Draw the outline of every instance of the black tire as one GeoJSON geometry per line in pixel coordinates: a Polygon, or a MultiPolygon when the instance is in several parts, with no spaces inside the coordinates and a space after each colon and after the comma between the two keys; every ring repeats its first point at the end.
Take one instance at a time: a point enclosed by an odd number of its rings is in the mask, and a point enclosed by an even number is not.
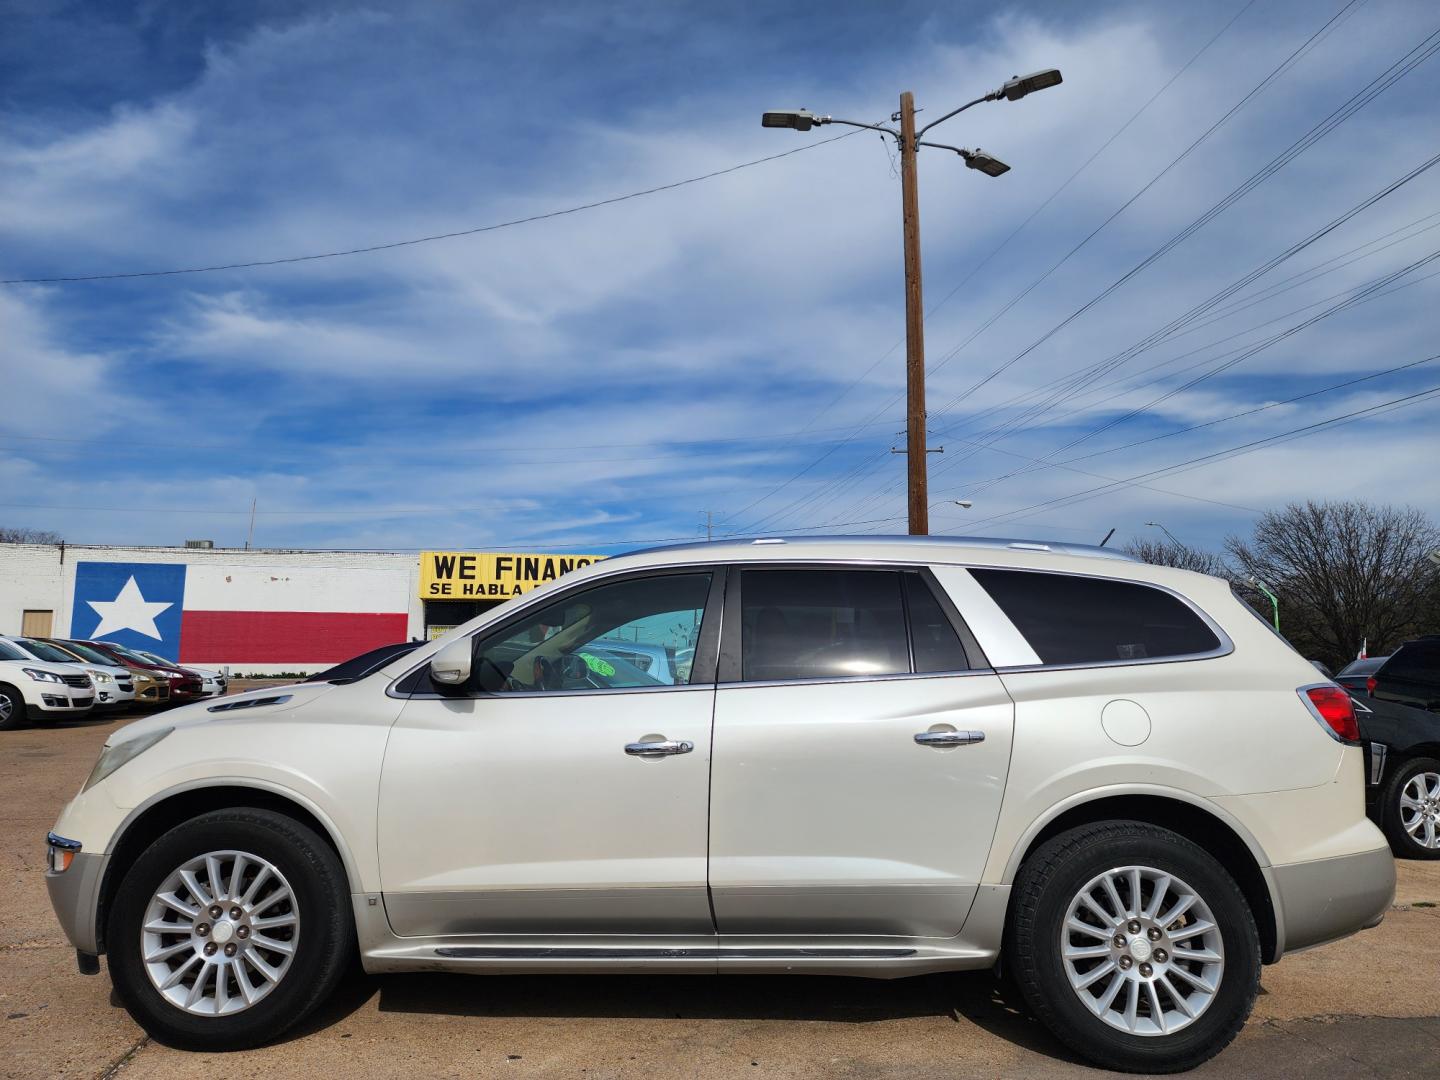
{"type": "Polygon", "coordinates": [[[27,715],[27,707],[24,699],[14,687],[0,682],[0,730],[12,730],[25,726],[27,715]]]}
{"type": "MultiPolygon", "coordinates": [[[[1440,760],[1426,757],[1396,763],[1390,776],[1382,786],[1378,798],[1382,826],[1394,854],[1401,858],[1428,860],[1440,859],[1440,846],[1428,847],[1407,832],[1402,817],[1401,799],[1406,785],[1417,775],[1423,773],[1440,774],[1440,760]]],[[[1435,827],[1440,830],[1440,822],[1435,827]]]]}
{"type": "Polygon", "coordinates": [[[243,1050],[277,1038],[322,1003],[337,985],[355,948],[355,934],[345,873],[336,852],[313,830],[279,813],[249,807],[209,812],[177,826],[157,839],[131,866],[120,885],[107,922],[106,945],[112,981],[121,1000],[137,1022],[156,1040],[180,1049],[207,1051],[243,1050]],[[151,898],[167,877],[193,857],[230,849],[248,852],[273,864],[288,882],[297,902],[301,929],[290,968],[269,993],[247,1009],[225,1016],[196,1016],[167,1001],[153,985],[142,959],[141,929],[151,898]]]}
{"type": "Polygon", "coordinates": [[[1248,1017],[1259,988],[1261,954],[1254,918],[1240,888],[1215,859],[1185,837],[1152,825],[1120,821],[1083,826],[1054,837],[1029,856],[1017,876],[1005,944],[1007,968],[1036,1016],[1069,1048],[1099,1066],[1126,1072],[1166,1073],[1191,1069],[1217,1054],[1235,1038],[1248,1017]],[[1062,931],[1070,904],[1090,881],[1112,867],[1146,866],[1183,880],[1198,894],[1216,918],[1224,951],[1224,969],[1213,1002],[1192,1022],[1173,1034],[1137,1035],[1110,1026],[1091,1011],[1072,988],[1061,957],[1062,931]]]}

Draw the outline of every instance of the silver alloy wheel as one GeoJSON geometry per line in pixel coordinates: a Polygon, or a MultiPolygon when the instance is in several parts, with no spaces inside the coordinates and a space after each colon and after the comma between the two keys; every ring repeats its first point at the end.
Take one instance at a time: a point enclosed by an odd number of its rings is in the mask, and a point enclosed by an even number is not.
{"type": "Polygon", "coordinates": [[[1213,913],[1198,892],[1178,878],[1151,867],[1129,866],[1109,870],[1093,878],[1072,900],[1060,933],[1061,960],[1074,991],[1090,1012],[1112,1027],[1132,1035],[1157,1036],[1174,1034],[1197,1020],[1215,1000],[1224,970],[1223,941],[1213,913]]]}
{"type": "Polygon", "coordinates": [[[16,704],[9,692],[0,690],[0,725],[10,720],[16,708],[16,704]]]}
{"type": "Polygon", "coordinates": [[[1420,772],[1408,780],[1401,791],[1400,800],[1401,823],[1408,835],[1423,847],[1434,850],[1440,847],[1440,774],[1432,772],[1420,772]]]}
{"type": "Polygon", "coordinates": [[[277,866],[253,854],[227,849],[195,857],[174,870],[159,886],[147,907],[141,930],[141,955],[152,984],[170,1003],[192,1014],[214,1016],[238,1013],[263,1000],[281,982],[293,962],[300,930],[298,905],[292,889],[277,866]]]}

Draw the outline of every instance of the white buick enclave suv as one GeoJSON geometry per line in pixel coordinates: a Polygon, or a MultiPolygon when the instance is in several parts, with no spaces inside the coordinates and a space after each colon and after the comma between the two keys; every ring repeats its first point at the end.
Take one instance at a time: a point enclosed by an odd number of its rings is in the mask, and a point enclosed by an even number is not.
{"type": "Polygon", "coordinates": [[[368,972],[802,972],[885,977],[1002,965],[1035,1013],[1074,1050],[1107,1067],[1164,1072],[1196,1065],[1227,1045],[1250,1013],[1264,963],[1378,923],[1393,898],[1394,866],[1383,837],[1364,815],[1362,760],[1349,701],[1214,578],[1135,562],[1105,550],[1019,542],[864,537],[719,543],[640,552],[598,563],[512,601],[354,681],[284,686],[191,705],[118,730],[50,836],[49,891],[84,971],[104,952],[120,999],[156,1038],[195,1049],[243,1048],[276,1037],[325,998],[356,951],[368,972]],[[660,677],[625,657],[684,655],[660,677]]]}

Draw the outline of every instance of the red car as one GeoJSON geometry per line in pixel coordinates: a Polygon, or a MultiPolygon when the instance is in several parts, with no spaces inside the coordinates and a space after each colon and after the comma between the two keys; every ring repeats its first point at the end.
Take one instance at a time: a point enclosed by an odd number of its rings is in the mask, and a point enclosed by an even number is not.
{"type": "Polygon", "coordinates": [[[100,651],[113,657],[116,662],[130,667],[143,669],[168,682],[170,689],[170,703],[180,704],[199,699],[203,696],[203,680],[197,675],[173,666],[156,663],[131,650],[112,642],[98,641],[79,641],[78,643],[100,651]]]}

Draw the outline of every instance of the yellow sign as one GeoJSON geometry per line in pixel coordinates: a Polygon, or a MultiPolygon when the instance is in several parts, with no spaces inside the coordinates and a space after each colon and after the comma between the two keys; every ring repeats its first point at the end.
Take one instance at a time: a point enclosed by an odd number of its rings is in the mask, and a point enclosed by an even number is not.
{"type": "Polygon", "coordinates": [[[421,553],[419,596],[423,599],[455,600],[502,599],[517,595],[571,571],[601,560],[603,555],[541,555],[517,553],[428,552],[421,553]]]}

